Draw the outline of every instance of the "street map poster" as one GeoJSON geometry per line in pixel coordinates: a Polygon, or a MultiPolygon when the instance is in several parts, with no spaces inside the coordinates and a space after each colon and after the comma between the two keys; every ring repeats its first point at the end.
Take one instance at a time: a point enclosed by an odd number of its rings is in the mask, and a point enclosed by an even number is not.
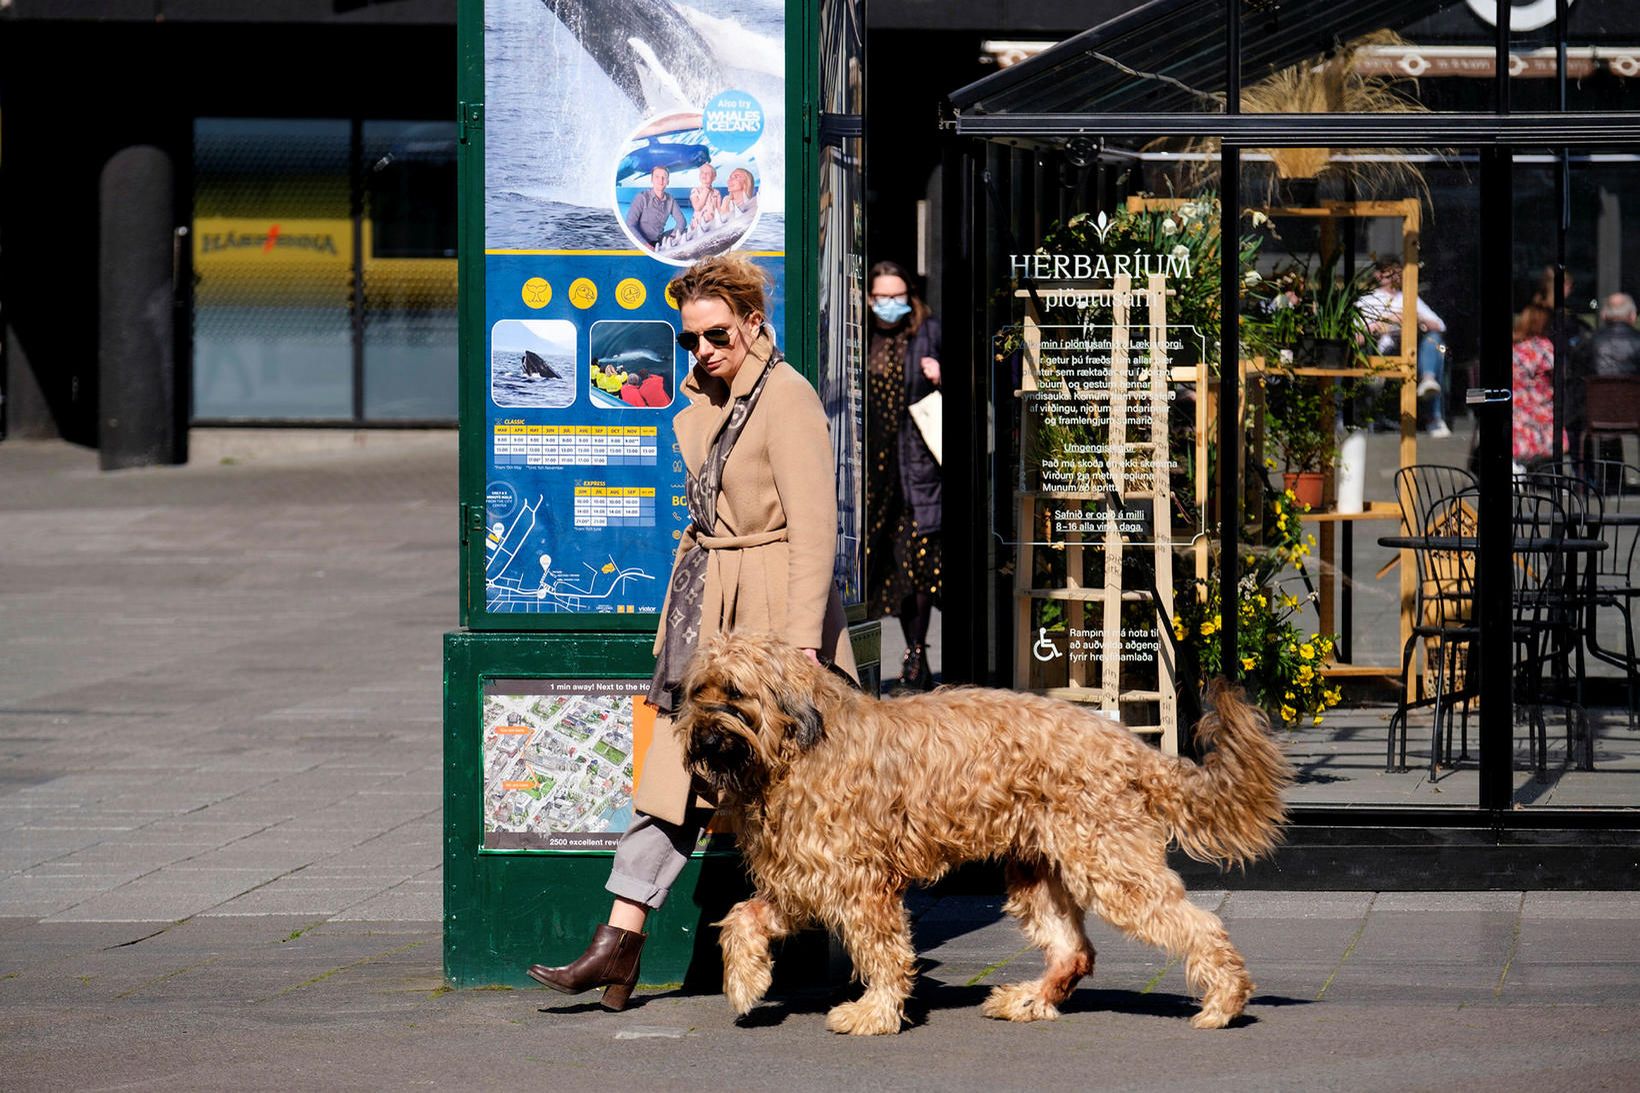
{"type": "Polygon", "coordinates": [[[642,680],[528,680],[486,680],[483,705],[484,833],[482,847],[487,850],[611,850],[632,819],[632,795],[655,720],[655,709],[640,700],[648,685],[642,680]]]}
{"type": "Polygon", "coordinates": [[[488,350],[485,610],[496,613],[659,614],[677,541],[685,525],[684,474],[672,427],[691,360],[675,343],[680,318],[664,289],[681,268],[703,257],[739,249],[767,268],[773,282],[769,319],[779,341],[783,330],[785,141],[784,4],[748,0],[488,0],[485,6],[485,285],[488,350]]]}

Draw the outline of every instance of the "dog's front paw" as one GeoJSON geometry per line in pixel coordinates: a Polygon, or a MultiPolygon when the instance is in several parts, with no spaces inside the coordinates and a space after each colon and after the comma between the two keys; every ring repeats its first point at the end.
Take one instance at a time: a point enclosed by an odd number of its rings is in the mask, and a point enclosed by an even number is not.
{"type": "Polygon", "coordinates": [[[1194,1028],[1203,1029],[1218,1029],[1225,1028],[1240,1014],[1239,1010],[1231,1010],[1215,1006],[1204,1006],[1204,1008],[1191,1018],[1190,1023],[1194,1028]]]}
{"type": "Polygon", "coordinates": [[[873,999],[869,993],[857,1001],[837,1005],[828,1012],[827,1029],[837,1033],[851,1035],[876,1035],[895,1034],[900,1031],[903,1018],[900,1006],[890,1001],[873,999]]]}
{"type": "Polygon", "coordinates": [[[1241,1014],[1256,988],[1243,970],[1226,977],[1228,981],[1206,992],[1202,999],[1201,1010],[1191,1020],[1192,1027],[1202,1029],[1216,1029],[1226,1027],[1241,1014]]]}
{"type": "Polygon", "coordinates": [[[995,987],[982,1005],[982,1015],[997,1019],[1021,1022],[1056,1019],[1059,1015],[1058,1009],[1040,996],[1040,983],[1016,983],[995,987]]]}
{"type": "Polygon", "coordinates": [[[724,991],[735,1013],[742,1016],[751,1011],[765,995],[772,982],[772,961],[744,960],[725,968],[724,991]]]}

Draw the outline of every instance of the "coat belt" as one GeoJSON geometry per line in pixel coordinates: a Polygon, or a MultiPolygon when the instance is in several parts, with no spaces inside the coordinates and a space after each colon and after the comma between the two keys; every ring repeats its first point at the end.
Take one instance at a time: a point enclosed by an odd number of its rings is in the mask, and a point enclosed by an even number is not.
{"type": "Polygon", "coordinates": [[[695,535],[696,544],[709,550],[740,550],[786,540],[788,536],[787,529],[783,527],[774,530],[736,536],[719,536],[695,535]]]}
{"type": "MultiPolygon", "coordinates": [[[[786,541],[788,537],[788,530],[784,527],[773,530],[733,536],[694,535],[695,545],[708,551],[706,580],[702,607],[701,638],[702,643],[718,631],[720,620],[734,618],[742,576],[742,564],[746,550],[786,541]]],[[[779,609],[784,612],[785,588],[768,589],[772,607],[779,600],[779,609]]]]}

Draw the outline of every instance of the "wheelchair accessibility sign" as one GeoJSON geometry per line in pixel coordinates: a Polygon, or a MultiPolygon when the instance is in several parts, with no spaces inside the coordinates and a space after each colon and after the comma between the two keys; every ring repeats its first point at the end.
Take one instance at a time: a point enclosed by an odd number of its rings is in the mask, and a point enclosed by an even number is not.
{"type": "Polygon", "coordinates": [[[1049,662],[1065,655],[1055,642],[1048,637],[1047,627],[1039,627],[1038,637],[1032,647],[1032,653],[1036,660],[1043,662],[1049,662]]]}

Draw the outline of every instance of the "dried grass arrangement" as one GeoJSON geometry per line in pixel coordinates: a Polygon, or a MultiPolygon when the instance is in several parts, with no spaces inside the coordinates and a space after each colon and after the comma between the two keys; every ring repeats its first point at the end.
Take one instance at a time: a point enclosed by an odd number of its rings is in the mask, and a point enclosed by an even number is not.
{"type": "MultiPolygon", "coordinates": [[[[1410,44],[1392,31],[1381,30],[1344,43],[1332,51],[1278,70],[1242,89],[1241,112],[1296,114],[1331,113],[1364,114],[1428,112],[1416,96],[1416,80],[1360,73],[1355,64],[1358,53],[1372,47],[1410,44]]],[[[1317,147],[1274,147],[1250,149],[1268,157],[1272,170],[1262,171],[1257,160],[1244,167],[1243,196],[1249,204],[1277,204],[1283,182],[1349,177],[1358,196],[1404,195],[1410,191],[1427,198],[1427,186],[1418,164],[1402,158],[1411,149],[1375,148],[1371,160],[1335,159],[1333,153],[1354,150],[1317,147]]],[[[1184,191],[1217,184],[1219,142],[1216,138],[1162,139],[1146,147],[1196,155],[1184,169],[1184,191]]]]}

